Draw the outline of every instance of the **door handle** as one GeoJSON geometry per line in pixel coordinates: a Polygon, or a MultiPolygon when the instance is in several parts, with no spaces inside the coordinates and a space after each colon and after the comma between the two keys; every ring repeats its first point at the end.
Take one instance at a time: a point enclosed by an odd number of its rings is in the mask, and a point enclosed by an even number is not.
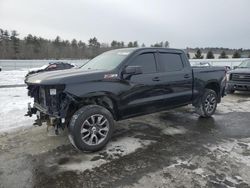
{"type": "Polygon", "coordinates": [[[154,81],[160,81],[160,78],[159,77],[155,77],[151,80],[154,81]]]}
{"type": "Polygon", "coordinates": [[[190,75],[189,74],[185,74],[184,77],[185,78],[190,78],[190,75]]]}

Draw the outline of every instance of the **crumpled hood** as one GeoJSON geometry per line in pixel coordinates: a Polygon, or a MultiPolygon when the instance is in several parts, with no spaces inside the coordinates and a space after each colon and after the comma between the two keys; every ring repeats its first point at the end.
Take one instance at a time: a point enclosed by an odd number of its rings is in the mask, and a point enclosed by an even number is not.
{"type": "Polygon", "coordinates": [[[246,73],[245,74],[249,73],[250,75],[250,68],[238,68],[234,70],[232,70],[229,72],[230,74],[233,73],[244,73],[242,74],[246,73]]]}
{"type": "Polygon", "coordinates": [[[27,84],[32,84],[51,85],[62,84],[79,83],[83,82],[100,80],[104,78],[104,74],[107,72],[103,70],[93,70],[73,69],[68,69],[66,70],[52,71],[40,73],[35,74],[28,77],[27,78],[25,81],[27,84]]]}

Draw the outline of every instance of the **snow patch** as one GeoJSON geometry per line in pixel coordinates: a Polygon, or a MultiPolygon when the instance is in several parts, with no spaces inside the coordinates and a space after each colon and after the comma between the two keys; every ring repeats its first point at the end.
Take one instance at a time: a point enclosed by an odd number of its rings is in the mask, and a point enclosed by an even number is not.
{"type": "Polygon", "coordinates": [[[29,118],[31,117],[23,116],[26,114],[27,110],[27,103],[29,102],[33,102],[31,98],[27,96],[27,91],[25,87],[22,87],[18,88],[0,88],[0,132],[4,132],[10,130],[10,129],[14,129],[18,127],[22,127],[32,125],[35,118],[35,117],[29,118]]]}
{"type": "Polygon", "coordinates": [[[218,103],[217,112],[222,113],[239,112],[250,112],[250,107],[249,109],[250,103],[250,97],[244,97],[242,102],[239,102],[240,97],[232,96],[225,96],[227,97],[223,98],[221,103],[219,105],[218,103]]]}
{"type": "Polygon", "coordinates": [[[205,147],[209,149],[211,152],[216,153],[217,157],[219,158],[225,155],[226,155],[231,158],[232,158],[237,162],[242,163],[250,167],[250,154],[244,155],[245,152],[250,153],[250,143],[248,142],[244,142],[242,141],[240,142],[236,140],[227,141],[229,140],[222,142],[217,145],[205,145],[205,147]],[[245,146],[246,147],[242,147],[242,142],[245,146]]]}
{"type": "Polygon", "coordinates": [[[201,168],[196,168],[198,169],[194,169],[193,171],[195,174],[202,175],[204,172],[205,171],[201,168]]]}
{"type": "Polygon", "coordinates": [[[0,86],[9,85],[14,85],[25,84],[24,81],[25,76],[28,72],[28,70],[14,70],[12,71],[1,71],[0,74],[0,86]]]}
{"type": "Polygon", "coordinates": [[[176,127],[178,128],[170,127],[163,129],[163,133],[167,135],[172,135],[181,134],[185,134],[187,131],[184,127],[180,126],[176,127]]]}
{"type": "Polygon", "coordinates": [[[150,140],[141,140],[137,138],[127,137],[114,141],[113,141],[109,142],[105,149],[97,154],[84,154],[84,158],[82,155],[78,157],[81,159],[84,159],[80,161],[82,162],[74,162],[66,164],[60,165],[60,169],[62,170],[69,171],[73,170],[74,171],[81,171],[90,170],[101,165],[109,162],[110,161],[129,154],[134,152],[139,148],[145,147],[151,143],[153,142],[150,140]],[[102,156],[103,152],[108,157],[106,158],[101,158],[97,160],[92,160],[94,159],[102,156]]]}

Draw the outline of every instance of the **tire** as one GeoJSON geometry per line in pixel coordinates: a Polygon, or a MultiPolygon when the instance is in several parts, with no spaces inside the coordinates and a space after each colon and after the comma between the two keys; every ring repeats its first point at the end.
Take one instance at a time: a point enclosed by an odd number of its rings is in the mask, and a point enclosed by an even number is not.
{"type": "Polygon", "coordinates": [[[203,95],[201,96],[200,101],[198,106],[196,106],[196,113],[197,113],[202,117],[206,118],[211,117],[214,113],[217,107],[217,95],[215,91],[210,89],[205,89],[205,91],[203,95]]]}
{"type": "Polygon", "coordinates": [[[230,94],[232,94],[236,91],[234,90],[229,90],[228,93],[230,94]]]}
{"type": "Polygon", "coordinates": [[[83,107],[74,113],[70,121],[69,128],[69,137],[70,141],[78,150],[83,151],[97,151],[103,148],[107,144],[111,137],[114,130],[114,120],[112,114],[105,108],[101,106],[95,105],[89,105],[83,107]]]}

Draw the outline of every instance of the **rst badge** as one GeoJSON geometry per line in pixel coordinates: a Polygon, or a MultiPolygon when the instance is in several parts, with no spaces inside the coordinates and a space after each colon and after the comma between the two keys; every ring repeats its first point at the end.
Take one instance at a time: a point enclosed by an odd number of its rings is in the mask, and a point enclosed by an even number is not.
{"type": "Polygon", "coordinates": [[[118,76],[118,74],[105,74],[104,77],[104,79],[108,79],[117,78],[118,76]]]}

